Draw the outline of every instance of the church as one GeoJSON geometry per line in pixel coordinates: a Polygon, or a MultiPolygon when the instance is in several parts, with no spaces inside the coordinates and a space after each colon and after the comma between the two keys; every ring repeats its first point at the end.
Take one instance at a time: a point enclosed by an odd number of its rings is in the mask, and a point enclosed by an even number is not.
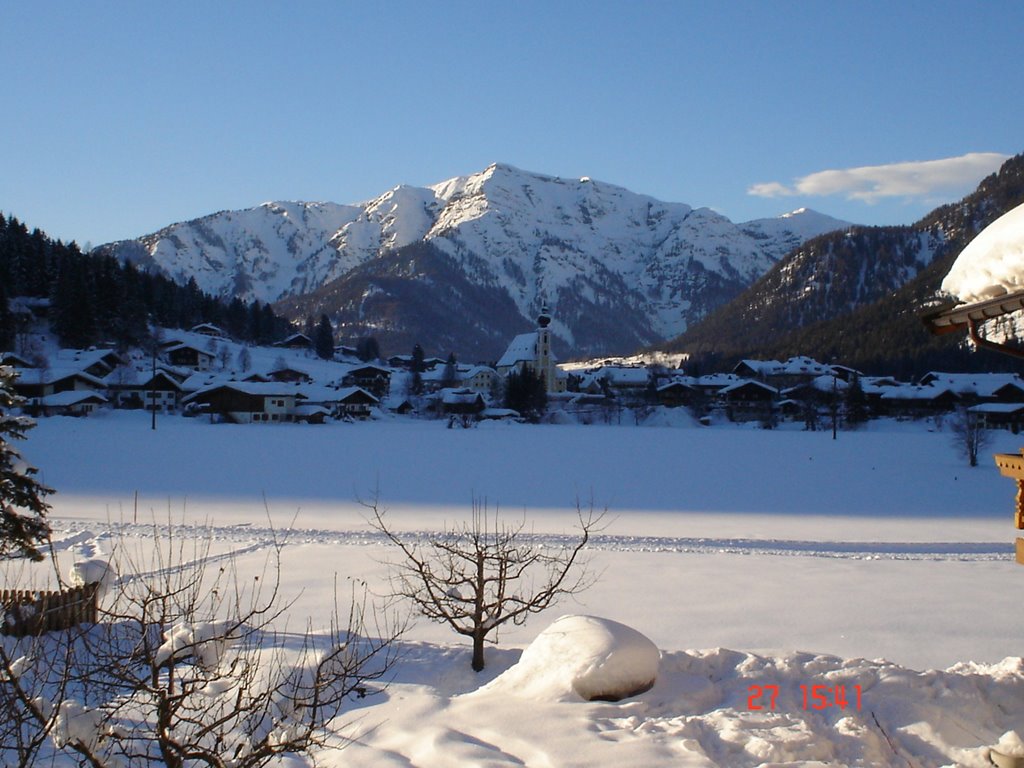
{"type": "Polygon", "coordinates": [[[512,341],[503,355],[497,363],[496,368],[500,376],[505,377],[512,371],[522,372],[523,368],[530,368],[544,380],[546,391],[550,394],[566,392],[568,376],[556,366],[556,358],[552,350],[550,325],[551,317],[548,309],[545,305],[537,319],[537,329],[532,332],[517,335],[512,341]]]}

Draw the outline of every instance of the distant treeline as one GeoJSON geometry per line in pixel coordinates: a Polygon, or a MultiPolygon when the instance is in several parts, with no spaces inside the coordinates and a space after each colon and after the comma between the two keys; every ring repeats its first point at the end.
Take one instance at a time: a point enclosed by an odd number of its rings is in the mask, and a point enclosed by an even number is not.
{"type": "Polygon", "coordinates": [[[50,327],[64,347],[83,348],[95,344],[138,345],[148,337],[150,324],[173,328],[189,328],[202,322],[216,324],[237,340],[266,344],[281,339],[291,329],[288,321],[276,314],[269,305],[256,301],[247,304],[236,297],[228,302],[201,292],[193,278],[183,286],[162,275],[150,274],[110,256],[83,254],[76,242],[65,243],[50,238],[38,229],[29,230],[17,218],[0,214],[0,349],[12,349],[19,329],[17,318],[11,311],[10,299],[14,297],[48,298],[50,327]]]}

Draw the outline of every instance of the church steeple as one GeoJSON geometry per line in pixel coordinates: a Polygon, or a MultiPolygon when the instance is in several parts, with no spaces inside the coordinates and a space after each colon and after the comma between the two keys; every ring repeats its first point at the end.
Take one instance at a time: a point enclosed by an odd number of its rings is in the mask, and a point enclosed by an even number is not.
{"type": "Polygon", "coordinates": [[[538,327],[542,329],[547,328],[551,321],[551,317],[547,306],[546,304],[542,306],[540,314],[537,319],[538,327]]]}

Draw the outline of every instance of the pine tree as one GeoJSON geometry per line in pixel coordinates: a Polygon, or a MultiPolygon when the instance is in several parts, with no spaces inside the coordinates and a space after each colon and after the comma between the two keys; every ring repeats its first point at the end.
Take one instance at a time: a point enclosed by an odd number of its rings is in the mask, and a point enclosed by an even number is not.
{"type": "Polygon", "coordinates": [[[855,425],[867,422],[869,417],[868,406],[868,402],[859,377],[855,373],[845,394],[846,418],[848,424],[855,425]]]}
{"type": "Polygon", "coordinates": [[[526,366],[520,371],[512,371],[507,375],[505,390],[505,406],[520,413],[527,421],[536,422],[540,420],[547,408],[547,394],[543,379],[530,366],[526,366]]]}
{"type": "Polygon", "coordinates": [[[14,371],[8,367],[0,365],[0,558],[22,555],[35,560],[43,559],[39,547],[49,540],[50,529],[45,518],[50,506],[41,499],[53,491],[33,479],[38,470],[27,465],[9,441],[25,439],[26,432],[35,425],[31,419],[11,412],[24,401],[13,390],[14,371]]]}
{"type": "Polygon", "coordinates": [[[372,336],[362,338],[357,342],[356,349],[356,354],[359,359],[364,362],[369,362],[380,359],[381,355],[380,347],[377,339],[372,336]]]}
{"type": "Polygon", "coordinates": [[[447,359],[445,366],[442,372],[441,385],[442,388],[452,388],[458,386],[458,374],[456,358],[453,351],[447,359]]]}
{"type": "Polygon", "coordinates": [[[321,315],[320,319],[315,329],[313,341],[314,345],[314,349],[318,357],[325,359],[329,359],[333,357],[334,351],[334,344],[333,329],[329,318],[325,315],[321,315]]]}
{"type": "Polygon", "coordinates": [[[13,348],[15,336],[15,330],[14,319],[9,306],[9,298],[4,284],[0,281],[0,350],[9,350],[13,348]]]}
{"type": "Polygon", "coordinates": [[[411,394],[416,395],[422,394],[423,388],[422,374],[425,369],[425,355],[422,346],[418,343],[414,345],[412,352],[410,368],[412,375],[411,388],[411,394]]]}

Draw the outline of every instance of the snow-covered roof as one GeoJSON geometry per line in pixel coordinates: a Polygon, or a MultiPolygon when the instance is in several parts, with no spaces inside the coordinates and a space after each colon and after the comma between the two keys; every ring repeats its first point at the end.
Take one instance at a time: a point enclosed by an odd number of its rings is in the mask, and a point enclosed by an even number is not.
{"type": "Polygon", "coordinates": [[[108,367],[112,367],[122,360],[114,349],[93,349],[61,349],[57,351],[56,359],[69,366],[73,364],[83,369],[88,368],[97,363],[102,363],[108,367]]]}
{"type": "Polygon", "coordinates": [[[519,334],[512,341],[496,365],[498,368],[514,366],[521,362],[534,362],[537,357],[537,347],[538,333],[534,331],[529,333],[519,334]]]}
{"type": "Polygon", "coordinates": [[[963,249],[941,284],[941,290],[954,296],[964,303],[973,303],[1024,290],[1024,205],[1020,205],[1000,217],[981,232],[963,249]]]}
{"type": "Polygon", "coordinates": [[[830,375],[833,371],[833,367],[819,362],[807,356],[795,356],[785,361],[744,359],[734,368],[734,372],[746,369],[757,375],[764,376],[811,376],[830,375]]]}
{"type": "Polygon", "coordinates": [[[738,381],[722,388],[718,394],[728,394],[749,386],[757,387],[765,390],[773,394],[778,394],[778,390],[774,387],[755,380],[746,379],[738,381]]]}
{"type": "Polygon", "coordinates": [[[972,413],[1009,414],[1024,411],[1024,403],[983,403],[971,407],[966,410],[972,413]]]}
{"type": "Polygon", "coordinates": [[[619,386],[644,386],[650,381],[650,372],[648,368],[644,367],[627,367],[609,366],[601,369],[597,376],[605,379],[610,385],[619,386]]]}
{"type": "Polygon", "coordinates": [[[474,390],[458,388],[447,388],[439,391],[440,399],[445,405],[466,404],[471,404],[482,401],[482,395],[474,390]]]}
{"type": "Polygon", "coordinates": [[[956,393],[950,387],[927,385],[902,385],[895,387],[890,387],[881,392],[880,399],[889,400],[910,400],[931,401],[948,394],[957,397],[956,393]]]}
{"type": "Polygon", "coordinates": [[[226,381],[221,380],[197,390],[185,398],[183,402],[189,402],[197,399],[201,395],[221,389],[230,389],[244,394],[267,397],[306,397],[305,392],[298,389],[297,385],[288,383],[268,382],[226,381]]]}
{"type": "Polygon", "coordinates": [[[39,403],[44,406],[55,407],[71,406],[87,402],[91,402],[104,403],[108,402],[107,398],[99,393],[89,390],[71,390],[49,395],[39,398],[39,403]]]}
{"type": "Polygon", "coordinates": [[[183,341],[179,341],[164,347],[164,352],[169,353],[186,349],[194,351],[211,358],[211,359],[215,356],[210,352],[200,347],[199,345],[183,341]]]}
{"type": "Polygon", "coordinates": [[[994,396],[1001,389],[1010,385],[1024,390],[1024,380],[1016,373],[959,373],[929,372],[922,380],[922,384],[930,384],[934,386],[944,386],[959,394],[972,394],[982,397],[994,396]]]}
{"type": "Polygon", "coordinates": [[[730,373],[716,373],[701,376],[696,379],[696,385],[703,388],[719,388],[728,386],[738,382],[742,381],[737,375],[730,373]]]}
{"type": "Polygon", "coordinates": [[[69,378],[76,377],[88,383],[101,388],[105,385],[103,380],[90,374],[86,373],[77,366],[55,366],[48,368],[17,369],[19,375],[15,385],[27,385],[51,384],[69,378]]]}
{"type": "Polygon", "coordinates": [[[356,386],[340,387],[342,388],[316,385],[303,385],[300,390],[307,401],[315,403],[342,403],[354,397],[363,396],[378,404],[379,399],[371,393],[360,387],[356,386]]]}
{"type": "Polygon", "coordinates": [[[679,387],[683,387],[688,389],[692,389],[694,385],[694,379],[687,380],[681,377],[676,377],[671,380],[657,387],[657,391],[660,392],[679,387]]]}
{"type": "Polygon", "coordinates": [[[744,369],[746,369],[758,375],[774,375],[782,366],[782,362],[775,360],[765,360],[743,359],[735,366],[734,371],[744,369]]]}

